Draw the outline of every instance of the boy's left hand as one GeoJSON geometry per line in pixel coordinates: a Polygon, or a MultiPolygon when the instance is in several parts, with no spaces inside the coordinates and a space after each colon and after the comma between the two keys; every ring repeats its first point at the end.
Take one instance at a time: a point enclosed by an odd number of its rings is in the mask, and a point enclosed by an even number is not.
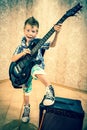
{"type": "Polygon", "coordinates": [[[54,25],[54,29],[58,34],[60,32],[62,25],[63,24],[57,24],[59,25],[54,25]]]}

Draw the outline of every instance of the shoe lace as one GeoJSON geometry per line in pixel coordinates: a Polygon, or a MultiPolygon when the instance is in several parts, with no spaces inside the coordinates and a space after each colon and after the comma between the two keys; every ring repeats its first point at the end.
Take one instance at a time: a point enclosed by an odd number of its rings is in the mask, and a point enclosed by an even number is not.
{"type": "Polygon", "coordinates": [[[24,114],[22,115],[26,116],[29,115],[30,109],[30,108],[25,106],[24,110],[24,114]]]}
{"type": "Polygon", "coordinates": [[[50,88],[49,90],[47,90],[46,94],[46,98],[49,98],[47,99],[52,98],[53,98],[53,92],[50,88]]]}

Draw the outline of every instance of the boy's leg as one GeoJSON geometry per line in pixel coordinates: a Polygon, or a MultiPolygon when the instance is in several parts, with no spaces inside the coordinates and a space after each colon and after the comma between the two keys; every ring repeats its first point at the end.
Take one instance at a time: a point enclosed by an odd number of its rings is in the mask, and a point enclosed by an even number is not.
{"type": "Polygon", "coordinates": [[[23,97],[24,101],[24,105],[29,105],[29,95],[24,95],[26,94],[22,95],[25,97],[23,97]]]}
{"type": "Polygon", "coordinates": [[[45,106],[49,106],[54,104],[55,100],[55,96],[54,89],[50,82],[47,78],[46,75],[42,74],[36,74],[36,77],[45,85],[46,89],[46,95],[44,97],[43,103],[45,106]]]}
{"type": "Polygon", "coordinates": [[[31,74],[33,78],[37,78],[45,85],[46,89],[46,95],[44,97],[43,104],[47,106],[52,105],[53,105],[55,101],[55,97],[54,90],[50,82],[47,78],[45,73],[43,69],[38,66],[40,65],[36,65],[32,68],[31,73],[31,74]]]}
{"type": "Polygon", "coordinates": [[[23,97],[24,101],[24,111],[22,115],[22,121],[25,123],[29,121],[30,119],[30,114],[29,116],[30,112],[30,109],[29,96],[32,89],[32,77],[30,77],[28,81],[25,85],[22,85],[23,89],[23,93],[24,93],[23,97]],[[26,86],[27,86],[27,87],[26,88],[26,86]]]}
{"type": "Polygon", "coordinates": [[[44,74],[35,74],[35,75],[45,86],[46,87],[50,85],[51,85],[50,81],[48,80],[46,75],[44,74]]]}
{"type": "Polygon", "coordinates": [[[50,82],[46,76],[45,72],[44,71],[39,65],[36,65],[32,68],[31,73],[31,74],[33,78],[37,78],[45,85],[46,89],[46,95],[44,97],[43,103],[45,106],[49,106],[54,104],[55,100],[55,95],[54,90],[50,82]]]}

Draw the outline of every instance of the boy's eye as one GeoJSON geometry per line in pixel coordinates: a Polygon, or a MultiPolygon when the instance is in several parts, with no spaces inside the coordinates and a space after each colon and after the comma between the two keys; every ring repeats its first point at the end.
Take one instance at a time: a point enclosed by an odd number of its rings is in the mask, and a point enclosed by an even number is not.
{"type": "Polygon", "coordinates": [[[34,33],[36,32],[32,30],[33,34],[34,33]]]}
{"type": "Polygon", "coordinates": [[[27,30],[28,33],[30,30],[27,30]]]}

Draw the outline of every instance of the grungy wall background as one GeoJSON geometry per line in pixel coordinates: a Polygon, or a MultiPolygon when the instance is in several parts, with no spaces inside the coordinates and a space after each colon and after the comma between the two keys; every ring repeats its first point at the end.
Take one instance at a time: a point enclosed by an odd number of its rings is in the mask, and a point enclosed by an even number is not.
{"type": "MultiPolygon", "coordinates": [[[[48,74],[50,80],[55,83],[74,88],[87,91],[87,39],[87,0],[36,0],[0,0],[0,80],[6,79],[9,78],[8,73],[9,66],[10,62],[10,60],[15,49],[18,45],[20,42],[23,35],[23,28],[24,22],[28,17],[33,16],[39,21],[40,25],[40,27],[38,37],[43,37],[49,30],[63,15],[67,10],[71,8],[79,2],[83,5],[83,11],[79,13],[77,17],[71,17],[66,20],[63,24],[62,29],[59,35],[56,47],[50,49],[46,52],[45,57],[46,68],[45,70],[48,74]]],[[[52,40],[53,36],[52,37],[48,40],[52,40]]]]}

